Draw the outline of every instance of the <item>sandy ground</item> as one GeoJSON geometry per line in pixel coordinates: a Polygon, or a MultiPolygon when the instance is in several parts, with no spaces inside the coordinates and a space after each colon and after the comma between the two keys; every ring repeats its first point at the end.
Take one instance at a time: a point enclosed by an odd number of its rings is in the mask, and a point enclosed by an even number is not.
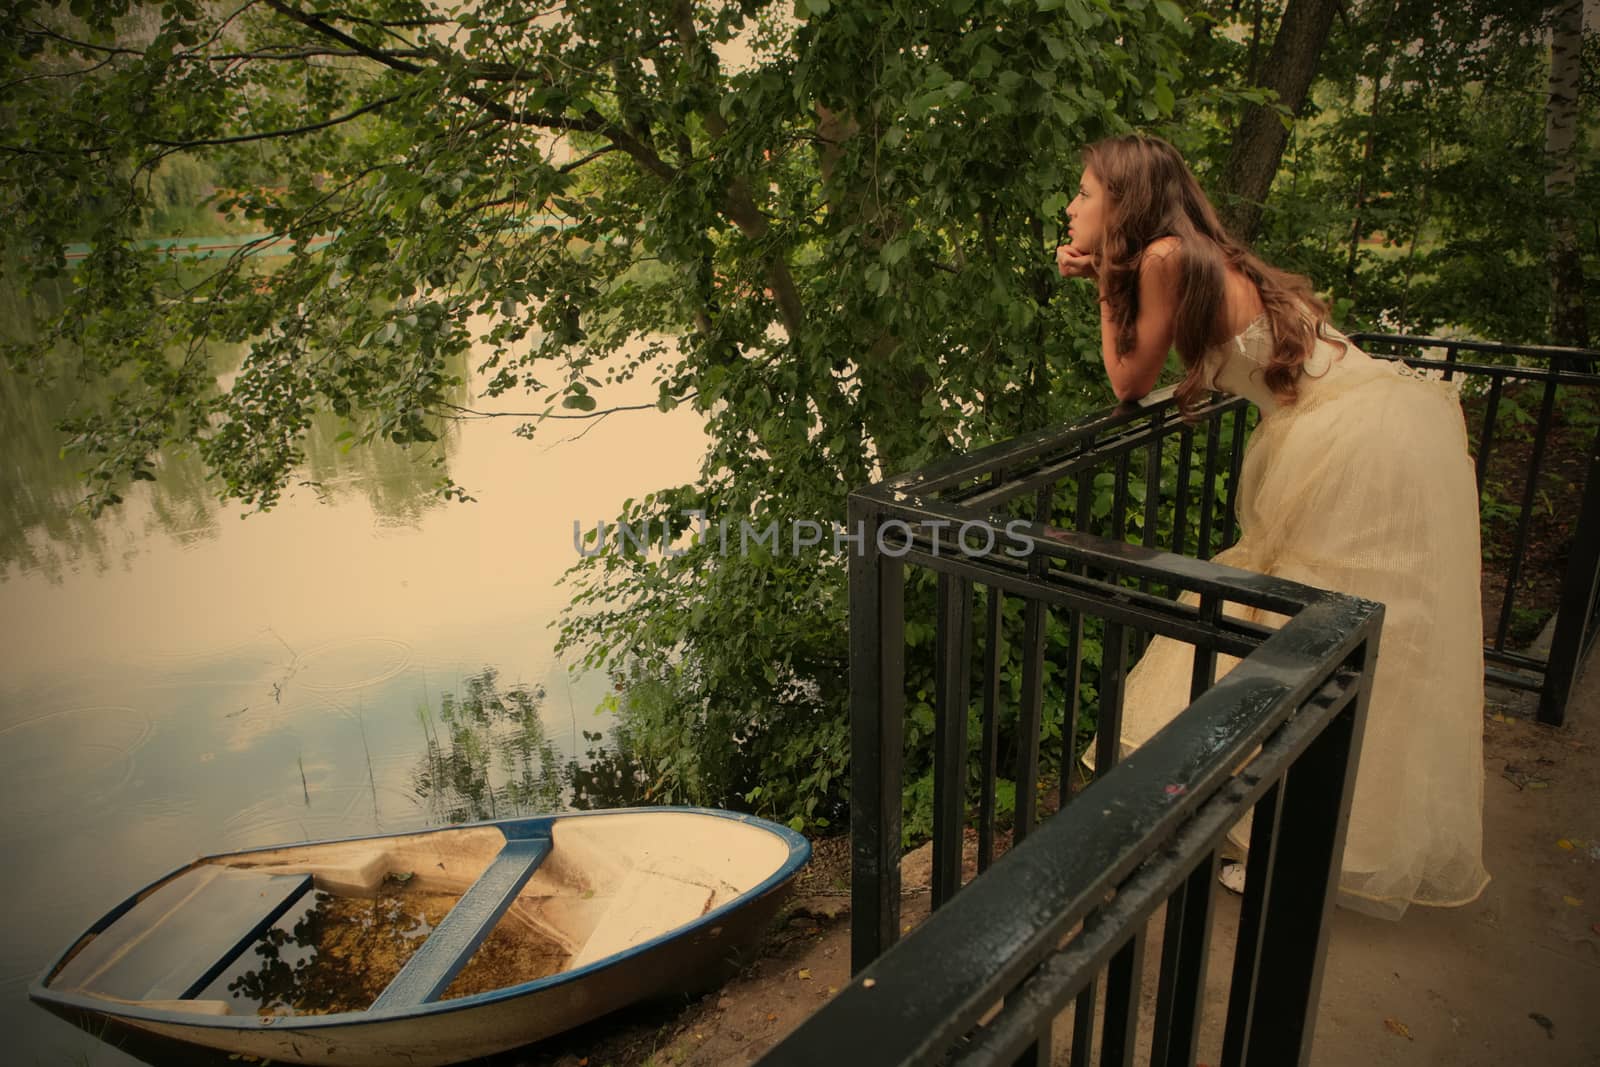
{"type": "MultiPolygon", "coordinates": [[[[1494,879],[1478,902],[1458,909],[1413,908],[1398,924],[1336,909],[1311,1062],[1314,1067],[1359,1064],[1400,1067],[1505,1067],[1509,1064],[1590,1067],[1600,1064],[1600,767],[1600,660],[1595,654],[1572,697],[1565,728],[1538,725],[1525,697],[1493,690],[1485,721],[1486,784],[1485,861],[1494,879]]],[[[719,991],[691,1002],[619,1015],[574,1032],[515,1062],[533,1067],[628,1067],[647,1064],[734,1067],[752,1063],[849,981],[848,852],[841,838],[822,842],[792,904],[770,935],[759,958],[719,991]]],[[[1217,1063],[1239,899],[1223,892],[1218,899],[1199,1063],[1217,1063]]],[[[903,923],[908,930],[927,916],[927,853],[905,857],[903,923]]],[[[1141,1062],[1147,1055],[1161,935],[1159,918],[1147,938],[1141,1062]]],[[[1070,1013],[1057,1022],[1056,1061],[1064,1063],[1071,1028],[1070,1013]]]]}

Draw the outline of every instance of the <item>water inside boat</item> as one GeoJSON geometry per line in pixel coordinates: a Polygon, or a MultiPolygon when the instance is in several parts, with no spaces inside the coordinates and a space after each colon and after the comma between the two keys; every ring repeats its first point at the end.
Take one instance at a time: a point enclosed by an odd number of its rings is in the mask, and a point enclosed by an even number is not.
{"type": "MultiPolygon", "coordinates": [[[[368,1009],[458,901],[458,894],[425,891],[413,878],[390,875],[372,900],[314,891],[274,925],[244,955],[199,994],[199,999],[228,1002],[233,1014],[317,1015],[368,1009]]],[[[495,926],[441,996],[444,1001],[549,976],[564,969],[572,953],[554,937],[538,928],[515,903],[495,926]]]]}

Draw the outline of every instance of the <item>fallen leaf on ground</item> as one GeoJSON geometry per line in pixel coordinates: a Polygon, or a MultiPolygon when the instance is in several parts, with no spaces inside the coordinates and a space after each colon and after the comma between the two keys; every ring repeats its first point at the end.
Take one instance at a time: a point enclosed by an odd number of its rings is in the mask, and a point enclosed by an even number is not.
{"type": "Polygon", "coordinates": [[[1569,851],[1574,849],[1574,842],[1568,839],[1563,838],[1558,840],[1556,843],[1557,847],[1569,851]]]}
{"type": "Polygon", "coordinates": [[[1500,775],[1519,789],[1547,789],[1551,784],[1550,780],[1531,773],[1525,769],[1507,762],[1500,775]]]}
{"type": "Polygon", "coordinates": [[[1569,895],[1564,895],[1562,899],[1568,906],[1577,907],[1583,905],[1583,899],[1569,895]]]}
{"type": "Polygon", "coordinates": [[[797,973],[800,980],[811,980],[812,975],[809,969],[799,969],[797,973]]]}
{"type": "Polygon", "coordinates": [[[1391,1017],[1384,1020],[1385,1027],[1392,1033],[1410,1040],[1414,1040],[1407,1026],[1398,1020],[1391,1017]]]}
{"type": "Polygon", "coordinates": [[[767,1021],[775,1021],[778,1019],[778,1015],[775,1013],[769,1013],[767,1017],[767,1021]]]}
{"type": "Polygon", "coordinates": [[[1554,1038],[1554,1025],[1552,1020],[1538,1012],[1530,1012],[1528,1017],[1546,1031],[1548,1037],[1553,1040],[1554,1038]]]}

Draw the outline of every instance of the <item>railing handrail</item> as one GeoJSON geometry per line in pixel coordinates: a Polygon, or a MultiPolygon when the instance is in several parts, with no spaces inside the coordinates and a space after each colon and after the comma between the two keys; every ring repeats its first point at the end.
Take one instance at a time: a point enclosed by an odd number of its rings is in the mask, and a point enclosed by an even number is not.
{"type": "MultiPolygon", "coordinates": [[[[891,492],[926,498],[952,484],[994,469],[1037,458],[1045,453],[1095,438],[1154,413],[1163,415],[1176,408],[1175,384],[1156,389],[1140,400],[1103,407],[1065,423],[1048,427],[941,460],[914,471],[886,476],[878,485],[891,492]]],[[[1346,336],[1357,345],[1367,342],[1428,348],[1444,348],[1546,359],[1561,358],[1600,361],[1600,350],[1540,345],[1524,345],[1359,331],[1346,336]]],[[[1375,352],[1368,355],[1419,367],[1536,380],[1554,379],[1561,384],[1600,385],[1600,374],[1408,357],[1388,352],[1375,352]]],[[[1196,410],[1197,419],[1247,406],[1244,398],[1220,397],[1196,410]]]]}
{"type": "MultiPolygon", "coordinates": [[[[1164,415],[1167,409],[1176,409],[1174,384],[1153,391],[1142,399],[1098,409],[1076,419],[936,461],[914,471],[888,476],[872,487],[899,496],[924,499],[958,482],[998,468],[1003,468],[1090,440],[1154,413],[1164,415]]],[[[1196,412],[1201,417],[1243,408],[1249,403],[1242,397],[1223,397],[1205,405],[1196,412]]]]}
{"type": "Polygon", "coordinates": [[[1427,348],[1449,348],[1498,354],[1531,356],[1537,358],[1551,358],[1558,357],[1591,360],[1600,360],[1600,349],[1444,338],[1404,334],[1392,334],[1369,331],[1356,331],[1346,335],[1353,343],[1371,342],[1427,348]]]}

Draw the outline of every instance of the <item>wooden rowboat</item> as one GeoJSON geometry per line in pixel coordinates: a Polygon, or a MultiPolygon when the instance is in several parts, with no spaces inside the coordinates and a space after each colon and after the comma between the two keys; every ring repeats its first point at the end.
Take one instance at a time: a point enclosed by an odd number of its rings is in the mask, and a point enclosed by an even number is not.
{"type": "Polygon", "coordinates": [[[701,991],[727,976],[766,925],[811,848],[802,836],[751,816],[702,809],[650,808],[514,819],[410,833],[273,847],[202,858],[139,891],[91,927],[30,988],[31,999],[100,1037],[129,1045],[185,1046],[285,1063],[356,1065],[449,1064],[526,1045],[638,1001],[701,991]]]}

